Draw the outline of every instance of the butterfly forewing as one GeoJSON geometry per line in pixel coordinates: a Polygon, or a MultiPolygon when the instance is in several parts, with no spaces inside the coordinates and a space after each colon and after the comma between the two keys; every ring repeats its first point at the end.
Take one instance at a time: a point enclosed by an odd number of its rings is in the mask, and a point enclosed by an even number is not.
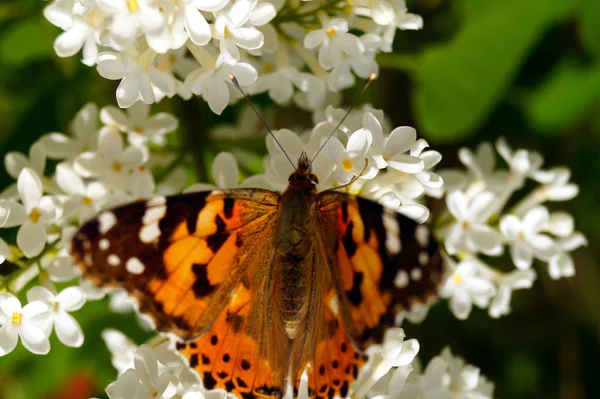
{"type": "Polygon", "coordinates": [[[127,205],[103,213],[83,226],[73,238],[72,253],[84,276],[101,286],[124,288],[137,299],[141,311],[153,319],[159,331],[174,333],[185,339],[197,337],[209,327],[230,298],[232,290],[241,280],[245,266],[244,256],[266,241],[262,235],[267,233],[277,206],[278,194],[269,191],[241,189],[195,193],[166,197],[161,196],[127,205]]]}

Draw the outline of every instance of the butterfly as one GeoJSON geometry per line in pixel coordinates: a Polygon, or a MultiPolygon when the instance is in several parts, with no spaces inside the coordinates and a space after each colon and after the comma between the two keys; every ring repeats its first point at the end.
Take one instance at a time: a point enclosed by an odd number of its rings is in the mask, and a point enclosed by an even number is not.
{"type": "Polygon", "coordinates": [[[309,397],[345,397],[365,360],[364,350],[369,344],[381,342],[386,328],[394,325],[396,313],[435,297],[442,273],[442,260],[435,241],[430,237],[427,227],[375,202],[333,190],[317,192],[318,178],[311,172],[307,155],[302,154],[283,194],[261,189],[217,190],[164,197],[159,196],[106,211],[80,228],[72,243],[72,252],[85,277],[102,286],[126,289],[138,302],[140,312],[150,315],[159,331],[174,334],[183,340],[176,347],[201,377],[206,388],[223,388],[241,398],[282,398],[288,380],[297,394],[302,373],[308,367],[309,397]]]}
{"type": "Polygon", "coordinates": [[[443,271],[441,254],[427,227],[375,202],[333,189],[317,192],[318,177],[311,172],[311,162],[303,152],[282,194],[263,189],[243,188],[190,193],[168,197],[160,196],[105,211],[81,227],[72,240],[72,255],[86,278],[103,287],[123,288],[136,299],[141,313],[150,316],[159,332],[174,334],[178,339],[176,347],[199,376],[207,389],[222,388],[242,399],[280,399],[292,386],[294,398],[298,395],[302,374],[307,373],[310,398],[346,397],[366,360],[365,350],[369,345],[381,343],[386,329],[395,325],[396,315],[417,303],[425,303],[436,297],[443,271]]]}

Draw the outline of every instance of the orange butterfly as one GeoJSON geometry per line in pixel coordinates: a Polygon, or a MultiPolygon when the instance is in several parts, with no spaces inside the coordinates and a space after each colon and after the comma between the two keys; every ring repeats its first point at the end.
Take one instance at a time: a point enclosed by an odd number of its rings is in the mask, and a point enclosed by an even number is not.
{"type": "Polygon", "coordinates": [[[281,398],[289,382],[297,395],[302,373],[308,369],[308,392],[310,397],[346,397],[365,359],[364,350],[369,344],[381,342],[386,328],[394,325],[396,314],[417,302],[425,302],[436,295],[442,272],[441,256],[426,227],[377,203],[332,190],[317,192],[317,178],[311,171],[308,157],[303,152],[283,194],[261,189],[218,190],[149,199],[104,212],[81,228],[73,240],[72,252],[84,275],[101,286],[124,288],[138,300],[140,311],[152,317],[159,331],[175,334],[183,340],[176,346],[200,376],[206,389],[223,388],[241,399],[262,398],[281,398]]]}

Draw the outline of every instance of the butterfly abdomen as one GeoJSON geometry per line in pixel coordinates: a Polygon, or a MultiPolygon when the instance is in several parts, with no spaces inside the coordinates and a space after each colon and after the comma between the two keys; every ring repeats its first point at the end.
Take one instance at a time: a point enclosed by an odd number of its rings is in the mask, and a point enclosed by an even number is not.
{"type": "Polygon", "coordinates": [[[287,190],[281,195],[279,206],[279,222],[276,229],[275,251],[276,261],[278,268],[275,275],[279,281],[278,288],[278,298],[283,326],[290,339],[294,337],[300,325],[306,316],[307,306],[307,299],[310,293],[313,267],[313,252],[314,238],[317,233],[315,190],[314,184],[304,181],[297,181],[291,183],[287,190]]]}

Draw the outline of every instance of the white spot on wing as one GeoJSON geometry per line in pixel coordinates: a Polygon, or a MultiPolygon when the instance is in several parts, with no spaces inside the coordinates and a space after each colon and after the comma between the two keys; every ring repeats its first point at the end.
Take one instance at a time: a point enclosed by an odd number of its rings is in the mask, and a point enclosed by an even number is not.
{"type": "Polygon", "coordinates": [[[153,223],[148,225],[143,226],[141,230],[140,229],[139,237],[142,242],[146,243],[150,243],[156,240],[160,235],[160,230],[157,223],[153,223]]]}
{"type": "Polygon", "coordinates": [[[148,224],[159,220],[163,218],[166,213],[167,209],[166,206],[162,205],[160,206],[148,207],[143,217],[142,222],[144,224],[148,224]]]}
{"type": "Polygon", "coordinates": [[[407,272],[404,270],[400,270],[396,275],[394,282],[395,286],[399,288],[404,288],[408,285],[409,281],[409,277],[407,272]]]}
{"type": "Polygon", "coordinates": [[[114,266],[118,266],[120,263],[120,259],[117,255],[113,254],[111,254],[107,257],[107,261],[109,265],[114,266]]]}
{"type": "Polygon", "coordinates": [[[100,240],[98,244],[99,248],[104,251],[108,249],[110,247],[110,243],[108,239],[103,238],[103,239],[100,240]]]}
{"type": "Polygon", "coordinates": [[[420,225],[416,227],[415,234],[416,239],[420,246],[424,248],[428,247],[429,243],[429,230],[426,226],[420,225]]]}
{"type": "Polygon", "coordinates": [[[125,266],[127,271],[133,274],[138,274],[138,275],[143,273],[145,269],[145,265],[136,257],[131,257],[133,258],[128,259],[125,266]]]}
{"type": "Polygon", "coordinates": [[[421,266],[426,266],[429,262],[429,254],[425,251],[421,251],[418,256],[418,259],[421,266]]]}
{"type": "Polygon", "coordinates": [[[418,268],[415,268],[411,270],[411,278],[416,281],[418,281],[421,279],[422,275],[422,270],[418,268]]]}
{"type": "Polygon", "coordinates": [[[98,216],[99,226],[99,233],[104,234],[110,230],[116,223],[116,218],[113,212],[108,211],[102,213],[98,216]]]}
{"type": "Polygon", "coordinates": [[[148,207],[151,207],[165,205],[166,203],[166,197],[164,196],[155,196],[155,197],[148,199],[147,204],[148,207]]]}
{"type": "Polygon", "coordinates": [[[384,227],[386,232],[386,240],[385,244],[388,253],[394,255],[401,251],[400,230],[398,221],[396,217],[396,213],[388,208],[384,208],[384,212],[382,216],[383,222],[384,227]]]}
{"type": "Polygon", "coordinates": [[[337,295],[333,295],[335,296],[332,296],[329,302],[329,305],[330,309],[333,313],[333,314],[337,316],[339,313],[339,303],[337,295]]]}

